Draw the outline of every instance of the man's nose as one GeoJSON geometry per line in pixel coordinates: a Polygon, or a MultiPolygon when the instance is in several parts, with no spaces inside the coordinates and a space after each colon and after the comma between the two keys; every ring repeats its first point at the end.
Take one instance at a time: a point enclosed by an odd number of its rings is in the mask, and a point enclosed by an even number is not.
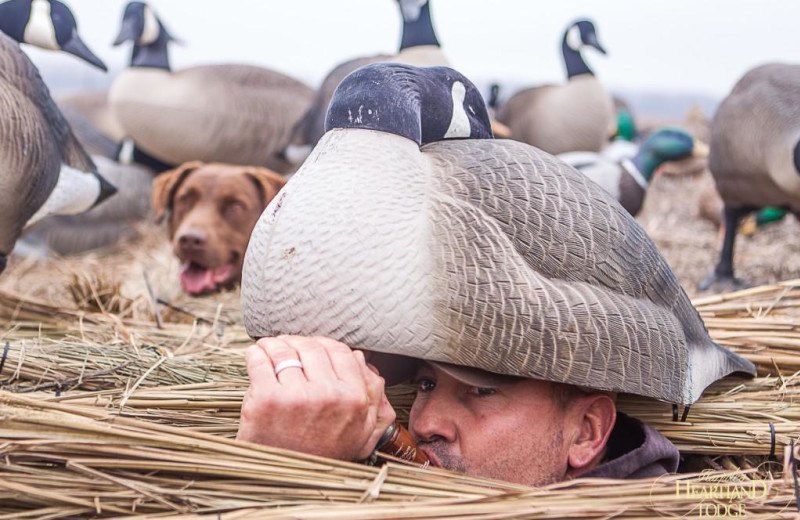
{"type": "Polygon", "coordinates": [[[457,439],[457,431],[456,426],[458,409],[456,403],[449,403],[446,399],[430,395],[421,400],[415,402],[412,408],[409,424],[409,428],[414,438],[419,442],[430,442],[438,440],[453,442],[457,439]]]}

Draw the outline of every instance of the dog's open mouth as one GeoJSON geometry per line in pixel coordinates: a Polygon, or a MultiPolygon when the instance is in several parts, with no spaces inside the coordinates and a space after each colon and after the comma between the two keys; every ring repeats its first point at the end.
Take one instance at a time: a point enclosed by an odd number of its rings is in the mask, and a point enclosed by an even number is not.
{"type": "Polygon", "coordinates": [[[185,292],[192,295],[197,295],[216,291],[219,286],[229,284],[232,280],[236,268],[232,262],[213,269],[207,268],[194,262],[188,262],[181,265],[180,278],[181,284],[185,292]]]}

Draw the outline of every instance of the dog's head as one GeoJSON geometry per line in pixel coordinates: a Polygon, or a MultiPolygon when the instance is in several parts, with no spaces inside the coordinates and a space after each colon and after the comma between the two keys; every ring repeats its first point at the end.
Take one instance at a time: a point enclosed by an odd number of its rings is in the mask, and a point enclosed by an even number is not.
{"type": "Polygon", "coordinates": [[[253,229],[264,209],[286,182],[279,174],[263,168],[191,162],[159,175],[153,183],[152,204],[157,222],[167,218],[170,238],[176,255],[182,263],[180,281],[185,292],[195,295],[210,292],[237,284],[241,279],[244,255],[253,229]]]}

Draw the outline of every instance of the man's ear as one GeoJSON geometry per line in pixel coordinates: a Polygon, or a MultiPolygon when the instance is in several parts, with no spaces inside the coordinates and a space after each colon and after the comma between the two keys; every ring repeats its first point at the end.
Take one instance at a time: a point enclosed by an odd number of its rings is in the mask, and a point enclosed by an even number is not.
{"type": "Polygon", "coordinates": [[[193,171],[203,166],[205,164],[196,160],[192,162],[188,162],[172,170],[167,171],[159,175],[154,179],[151,194],[151,202],[156,222],[160,223],[171,209],[174,196],[179,186],[189,175],[193,171]]]}
{"type": "Polygon", "coordinates": [[[287,182],[281,175],[271,170],[264,168],[253,167],[247,169],[246,174],[253,179],[261,192],[262,196],[263,205],[262,209],[265,208],[287,182]]]}
{"type": "Polygon", "coordinates": [[[614,401],[609,395],[601,393],[596,393],[580,397],[570,410],[571,416],[570,429],[571,437],[566,437],[569,441],[568,450],[568,463],[569,467],[567,473],[568,477],[575,477],[588,471],[601,462],[607,443],[616,421],[616,407],[614,401]]]}

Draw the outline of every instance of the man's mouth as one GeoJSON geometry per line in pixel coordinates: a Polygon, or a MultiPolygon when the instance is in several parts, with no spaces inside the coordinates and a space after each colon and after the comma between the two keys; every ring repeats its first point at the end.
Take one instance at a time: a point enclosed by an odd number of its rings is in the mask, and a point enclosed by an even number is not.
{"type": "Polygon", "coordinates": [[[438,458],[434,452],[424,448],[418,446],[418,449],[424,453],[428,458],[430,462],[430,467],[442,467],[441,463],[438,458]]]}
{"type": "Polygon", "coordinates": [[[213,269],[205,267],[195,262],[190,261],[183,264],[180,271],[180,280],[183,290],[190,295],[198,295],[215,291],[221,286],[227,285],[231,283],[235,274],[235,265],[231,262],[213,269]]]}

